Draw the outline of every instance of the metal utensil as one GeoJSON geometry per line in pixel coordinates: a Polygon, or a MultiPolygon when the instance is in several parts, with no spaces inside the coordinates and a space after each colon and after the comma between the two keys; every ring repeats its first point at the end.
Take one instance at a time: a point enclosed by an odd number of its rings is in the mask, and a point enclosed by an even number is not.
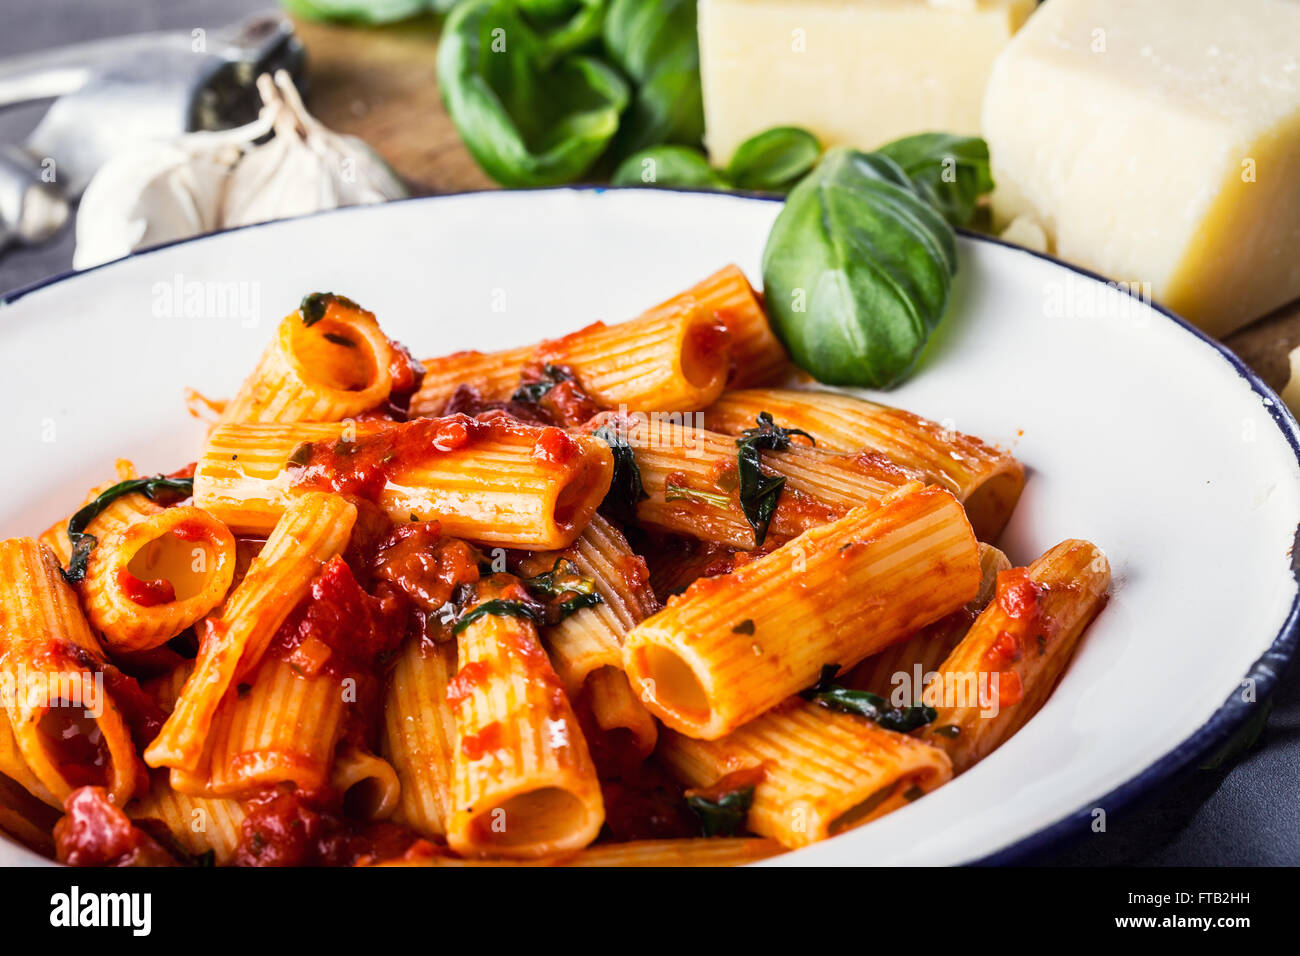
{"type": "Polygon", "coordinates": [[[145,33],[89,42],[0,61],[0,108],[57,97],[23,147],[7,147],[0,161],[0,249],[13,242],[40,242],[52,235],[67,217],[67,203],[81,194],[92,175],[114,152],[143,141],[172,138],[186,132],[229,128],[255,120],[260,104],[254,81],[262,73],[284,68],[297,78],[303,63],[303,50],[290,21],[279,12],[269,12],[207,34],[201,30],[145,33]],[[57,213],[59,192],[63,197],[61,219],[57,213]]]}

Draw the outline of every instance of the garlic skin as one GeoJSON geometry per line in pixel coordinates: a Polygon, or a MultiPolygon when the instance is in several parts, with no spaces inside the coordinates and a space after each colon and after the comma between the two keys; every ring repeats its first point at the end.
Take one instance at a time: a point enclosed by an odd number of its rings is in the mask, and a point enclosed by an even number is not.
{"type": "Polygon", "coordinates": [[[238,226],[291,217],[343,206],[376,203],[409,195],[401,181],[374,151],[358,138],[334,133],[309,114],[286,71],[260,77],[257,84],[264,106],[256,122],[226,131],[187,134],[167,143],[148,143],[115,156],[96,173],[84,193],[77,216],[74,268],[82,269],[125,256],[136,249],[238,226]]]}

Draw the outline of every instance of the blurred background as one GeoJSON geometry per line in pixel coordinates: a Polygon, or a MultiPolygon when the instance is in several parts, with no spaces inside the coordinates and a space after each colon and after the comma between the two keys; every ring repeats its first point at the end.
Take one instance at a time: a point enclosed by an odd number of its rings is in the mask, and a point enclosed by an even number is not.
{"type": "MultiPolygon", "coordinates": [[[[439,91],[437,59],[442,15],[420,0],[358,0],[350,5],[331,0],[293,0],[292,45],[267,53],[267,61],[294,70],[308,111],[328,131],[358,138],[382,160],[382,170],[362,147],[327,139],[320,130],[307,135],[315,155],[343,156],[339,181],[296,195],[303,178],[286,178],[283,205],[247,201],[239,210],[198,210],[194,222],[158,224],[160,238],[218,220],[223,225],[294,213],[318,204],[383,200],[407,192],[418,195],[498,188],[463,141],[439,91]],[[395,23],[355,23],[357,16],[395,23]],[[352,23],[321,16],[343,13],[352,23]]],[[[1252,727],[1213,766],[1201,769],[1139,806],[1110,816],[1107,833],[1079,835],[1073,845],[1031,861],[1043,864],[1294,864],[1300,857],[1300,691],[1293,676],[1273,703],[1265,725],[1252,727]]],[[[68,45],[146,31],[176,31],[177,38],[199,38],[216,57],[222,29],[269,10],[265,0],[0,0],[0,89],[14,86],[15,59],[68,45]]],[[[93,174],[98,155],[75,153],[92,138],[88,127],[122,128],[121,103],[92,97],[69,105],[65,129],[39,132],[49,100],[0,110],[0,148],[25,143],[33,134],[74,140],[65,168],[53,179],[61,186],[93,174]]],[[[31,212],[25,224],[39,241],[13,242],[0,256],[0,295],[72,268],[77,235],[71,218],[60,227],[55,199],[31,212]]],[[[1276,389],[1288,380],[1287,352],[1300,342],[1300,309],[1291,306],[1235,332],[1225,340],[1276,389]]],[[[123,197],[160,189],[202,197],[202,172],[171,158],[147,160],[168,174],[140,187],[137,160],[91,196],[112,214],[122,214],[123,197]]],[[[608,155],[564,169],[565,158],[547,154],[536,162],[493,170],[509,185],[531,185],[546,179],[593,181],[629,178],[608,155]]],[[[223,87],[195,108],[223,110],[247,123],[256,116],[256,101],[246,102],[254,77],[245,69],[228,92],[223,87]]],[[[641,146],[699,138],[699,132],[672,127],[682,116],[652,115],[621,152],[624,159],[641,146]]],[[[653,45],[640,53],[625,51],[624,71],[634,73],[633,97],[651,84],[656,58],[677,55],[653,45]]],[[[697,147],[690,156],[671,156],[681,184],[710,185],[716,176],[697,147]]],[[[599,116],[602,76],[588,72],[577,95],[593,101],[567,104],[589,119],[599,116]]],[[[139,241],[106,232],[85,245],[112,259],[117,244],[139,241]]],[[[175,58],[164,61],[175,74],[157,79],[170,89],[197,82],[175,58]]],[[[142,70],[156,69],[146,42],[144,52],[125,55],[142,70]]],[[[543,93],[532,118],[541,124],[556,104],[543,93]]],[[[690,93],[667,85],[665,102],[689,102],[690,93]]],[[[290,101],[284,114],[301,129],[306,122],[290,101]]],[[[204,144],[203,163],[219,163],[220,150],[204,144]]],[[[0,187],[0,217],[16,218],[0,187]]],[[[40,150],[26,173],[41,181],[40,150]]],[[[534,7],[565,6],[567,0],[534,0],[534,7]]],[[[68,73],[83,67],[75,57],[63,66],[68,73]]],[[[549,132],[540,127],[532,141],[544,143],[549,132]]],[[[10,153],[10,170],[26,161],[10,153]]],[[[632,136],[625,120],[617,136],[632,136]]]]}

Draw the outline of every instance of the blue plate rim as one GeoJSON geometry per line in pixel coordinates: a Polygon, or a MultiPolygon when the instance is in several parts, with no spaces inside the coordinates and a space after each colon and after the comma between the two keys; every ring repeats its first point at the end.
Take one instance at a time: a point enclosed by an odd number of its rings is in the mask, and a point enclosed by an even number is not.
{"type": "MultiPolygon", "coordinates": [[[[1240,680],[1238,686],[1253,680],[1255,700],[1247,701],[1235,690],[1198,729],[1166,754],[1128,780],[1070,814],[987,855],[966,862],[972,866],[1022,865],[1033,862],[1032,857],[1063,847],[1084,834],[1092,821],[1093,808],[1104,805],[1110,815],[1165,787],[1219,749],[1254,715],[1254,708],[1268,701],[1300,650],[1300,524],[1291,553],[1291,572],[1298,585],[1289,613],[1273,642],[1240,680]]],[[[961,228],[956,231],[969,240],[1000,246],[1037,258],[1119,290],[1141,302],[1217,352],[1259,396],[1300,465],[1300,424],[1270,386],[1232,351],[1171,310],[1091,270],[992,236],[961,228]]],[[[507,191],[484,189],[429,196],[407,196],[384,203],[432,202],[468,196],[556,192],[661,192],[782,202],[784,197],[745,191],[719,193],[713,190],[579,184],[507,191]]],[[[0,309],[39,290],[129,259],[228,233],[271,226],[289,220],[274,220],[165,242],[83,270],[68,269],[0,295],[0,309]]],[[[375,208],[374,204],[324,210],[293,218],[306,219],[375,208]]]]}

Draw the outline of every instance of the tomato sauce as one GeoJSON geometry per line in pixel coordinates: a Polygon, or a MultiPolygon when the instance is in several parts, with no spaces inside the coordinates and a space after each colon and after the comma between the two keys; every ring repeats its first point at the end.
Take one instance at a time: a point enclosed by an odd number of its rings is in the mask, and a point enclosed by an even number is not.
{"type": "Polygon", "coordinates": [[[175,589],[171,582],[164,579],[144,581],[136,577],[126,568],[120,568],[116,576],[117,586],[130,601],[142,607],[152,607],[176,601],[175,589]]]}
{"type": "Polygon", "coordinates": [[[479,577],[477,552],[469,545],[460,539],[442,538],[437,521],[399,525],[375,546],[369,567],[373,580],[387,583],[407,597],[418,608],[427,612],[436,611],[448,603],[461,586],[477,582],[479,577]]]}
{"type": "Polygon", "coordinates": [[[536,427],[525,425],[503,414],[480,418],[457,415],[441,418],[417,419],[403,423],[372,426],[360,429],[354,440],[340,439],[306,443],[296,449],[286,465],[293,486],[336,493],[376,501],[387,485],[390,476],[439,455],[462,451],[479,442],[508,437],[537,439],[541,437],[536,427]]]}
{"type": "Polygon", "coordinates": [[[169,866],[176,862],[157,842],[133,824],[123,811],[110,802],[103,788],[96,786],[84,786],[70,794],[64,804],[65,814],[54,826],[54,835],[57,858],[61,863],[74,866],[169,866]]]}
{"type": "Polygon", "coordinates": [[[314,791],[299,790],[290,785],[281,785],[261,792],[243,803],[246,813],[234,859],[235,866],[351,866],[360,862],[400,857],[417,841],[416,833],[389,822],[352,820],[342,816],[342,795],[330,788],[314,791]]]}
{"type": "MultiPolygon", "coordinates": [[[[274,659],[293,660],[295,651],[309,641],[322,645],[328,652],[320,666],[310,670],[342,677],[368,672],[380,656],[394,651],[405,634],[404,623],[387,619],[380,611],[379,602],[360,587],[347,563],[338,555],[329,561],[312,583],[309,595],[281,626],[266,653],[274,659]]],[[[322,656],[317,649],[310,654],[311,660],[319,660],[322,656]]]]}
{"type": "Polygon", "coordinates": [[[486,755],[499,749],[502,744],[502,725],[497,721],[493,721],[480,729],[477,733],[463,736],[461,740],[461,750],[467,760],[476,761],[481,759],[486,755]]]}

